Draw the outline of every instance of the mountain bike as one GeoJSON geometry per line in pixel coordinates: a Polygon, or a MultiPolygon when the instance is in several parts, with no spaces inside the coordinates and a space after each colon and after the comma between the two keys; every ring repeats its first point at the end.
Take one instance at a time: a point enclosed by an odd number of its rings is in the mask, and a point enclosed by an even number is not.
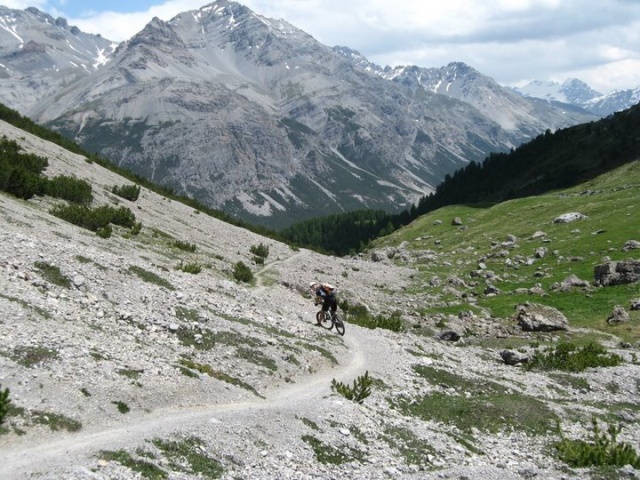
{"type": "Polygon", "coordinates": [[[329,310],[325,311],[321,310],[317,312],[316,317],[317,322],[324,328],[331,330],[335,326],[337,332],[342,336],[345,332],[345,326],[343,321],[341,317],[337,312],[337,311],[332,314],[329,310]]]}

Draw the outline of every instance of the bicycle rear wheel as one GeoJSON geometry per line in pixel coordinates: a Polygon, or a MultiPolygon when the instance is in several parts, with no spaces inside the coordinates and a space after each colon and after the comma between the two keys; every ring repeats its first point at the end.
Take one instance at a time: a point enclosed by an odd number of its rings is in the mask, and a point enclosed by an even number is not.
{"type": "Polygon", "coordinates": [[[335,327],[337,332],[342,336],[344,335],[345,331],[345,326],[343,321],[340,315],[336,312],[333,315],[333,323],[335,327]]]}
{"type": "Polygon", "coordinates": [[[334,327],[333,326],[333,322],[330,314],[327,310],[327,312],[321,310],[317,312],[316,317],[317,322],[324,328],[325,328],[329,330],[334,327]]]}

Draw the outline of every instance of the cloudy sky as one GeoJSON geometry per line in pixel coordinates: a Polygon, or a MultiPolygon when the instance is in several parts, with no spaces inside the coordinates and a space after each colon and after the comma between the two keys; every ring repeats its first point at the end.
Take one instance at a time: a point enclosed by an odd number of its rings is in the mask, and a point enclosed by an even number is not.
{"type": "MultiPolygon", "coordinates": [[[[413,65],[424,67],[441,67],[452,61],[463,61],[503,85],[520,86],[532,80],[563,81],[568,78],[579,78],[600,92],[640,87],[640,0],[450,0],[431,2],[420,0],[239,0],[260,15],[277,19],[284,19],[308,33],[326,46],[343,45],[359,51],[371,61],[382,66],[413,65]]],[[[5,7],[23,9],[32,5],[56,17],[62,16],[85,32],[98,33],[109,40],[122,41],[141,30],[154,16],[167,21],[180,12],[200,8],[213,0],[21,0],[0,0],[5,7]]]]}

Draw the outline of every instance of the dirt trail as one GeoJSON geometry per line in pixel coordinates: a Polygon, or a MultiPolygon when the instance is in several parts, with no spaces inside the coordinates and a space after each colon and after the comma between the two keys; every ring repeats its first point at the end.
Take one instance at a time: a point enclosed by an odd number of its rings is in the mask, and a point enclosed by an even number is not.
{"type": "Polygon", "coordinates": [[[331,379],[345,380],[361,374],[367,363],[362,346],[368,341],[362,335],[367,333],[361,331],[344,338],[348,351],[344,357],[339,359],[339,369],[324,370],[306,378],[306,381],[266,393],[266,399],[251,399],[234,403],[203,405],[185,408],[177,407],[162,409],[134,418],[127,418],[115,425],[96,427],[78,432],[52,434],[37,440],[31,437],[0,451],[0,478],[7,479],[26,478],[30,475],[53,471],[57,467],[95,463],[95,456],[102,450],[116,450],[135,446],[150,438],[160,437],[208,423],[237,422],[243,418],[252,418],[251,413],[269,411],[298,411],[302,406],[310,405],[329,393],[331,379]]]}

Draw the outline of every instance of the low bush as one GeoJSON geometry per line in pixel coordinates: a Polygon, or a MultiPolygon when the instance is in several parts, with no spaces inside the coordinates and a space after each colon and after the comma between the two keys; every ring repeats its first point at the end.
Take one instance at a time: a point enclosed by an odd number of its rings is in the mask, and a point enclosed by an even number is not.
{"type": "Polygon", "coordinates": [[[341,382],[337,382],[334,378],[332,381],[332,389],[347,399],[360,404],[363,403],[364,399],[370,396],[371,392],[371,386],[373,382],[369,375],[367,370],[364,375],[359,377],[353,381],[353,386],[347,385],[341,382]]]}
{"type": "Polygon", "coordinates": [[[250,251],[253,254],[257,257],[262,257],[260,258],[265,259],[268,257],[269,253],[269,248],[266,244],[261,243],[258,245],[251,246],[250,251]]]}
{"type": "Polygon", "coordinates": [[[70,176],[61,175],[53,178],[46,181],[44,190],[46,194],[52,197],[62,199],[76,204],[87,205],[93,201],[92,188],[90,184],[83,180],[70,176]]]}
{"type": "Polygon", "coordinates": [[[4,420],[8,414],[10,405],[9,394],[10,392],[8,388],[6,388],[3,390],[0,389],[0,424],[1,426],[4,420]]]}
{"type": "Polygon", "coordinates": [[[48,165],[48,159],[31,154],[23,153],[21,147],[13,140],[9,140],[4,135],[0,140],[0,190],[26,200],[31,198],[36,195],[43,195],[46,181],[47,180],[40,175],[48,165]]]}
{"type": "Polygon", "coordinates": [[[114,401],[110,402],[113,403],[121,414],[125,414],[129,412],[130,408],[125,402],[121,401],[114,401]]]}
{"type": "Polygon", "coordinates": [[[196,262],[184,263],[181,261],[179,265],[176,266],[176,269],[182,271],[186,273],[197,274],[201,272],[203,267],[200,264],[196,262]]]}
{"type": "Polygon", "coordinates": [[[400,312],[395,312],[387,317],[383,315],[373,315],[362,305],[350,306],[346,301],[340,303],[341,308],[345,311],[346,319],[349,323],[355,324],[366,328],[373,329],[380,328],[389,330],[395,332],[400,332],[404,330],[400,312]]]}
{"type": "Polygon", "coordinates": [[[591,441],[563,439],[555,445],[561,460],[571,466],[576,468],[596,466],[613,466],[622,467],[629,464],[635,469],[640,469],[640,458],[635,450],[630,444],[623,442],[618,442],[617,438],[622,427],[609,425],[606,433],[601,431],[595,418],[593,422],[593,437],[591,441]]]}
{"type": "Polygon", "coordinates": [[[172,243],[172,246],[179,249],[184,251],[195,252],[197,247],[195,243],[190,243],[185,241],[177,240],[172,243]]]}
{"type": "Polygon", "coordinates": [[[241,261],[238,261],[234,266],[233,277],[238,281],[249,283],[254,279],[253,274],[249,267],[241,261]]]}
{"type": "Polygon", "coordinates": [[[554,347],[548,347],[543,350],[536,350],[527,363],[523,364],[524,368],[528,370],[559,370],[573,372],[581,372],[588,368],[617,366],[623,362],[622,357],[616,354],[609,354],[605,348],[597,343],[591,342],[583,347],[579,347],[572,343],[568,342],[563,342],[554,347]]]}
{"type": "Polygon", "coordinates": [[[111,190],[112,193],[122,198],[132,201],[136,201],[139,197],[140,191],[141,191],[140,186],[136,185],[128,185],[116,186],[114,185],[111,190]]]}
{"type": "Polygon", "coordinates": [[[116,208],[109,206],[101,206],[93,209],[84,205],[72,204],[70,205],[57,205],[49,212],[53,215],[77,226],[96,232],[110,224],[117,225],[127,228],[136,229],[135,216],[130,209],[123,207],[116,208]]]}

